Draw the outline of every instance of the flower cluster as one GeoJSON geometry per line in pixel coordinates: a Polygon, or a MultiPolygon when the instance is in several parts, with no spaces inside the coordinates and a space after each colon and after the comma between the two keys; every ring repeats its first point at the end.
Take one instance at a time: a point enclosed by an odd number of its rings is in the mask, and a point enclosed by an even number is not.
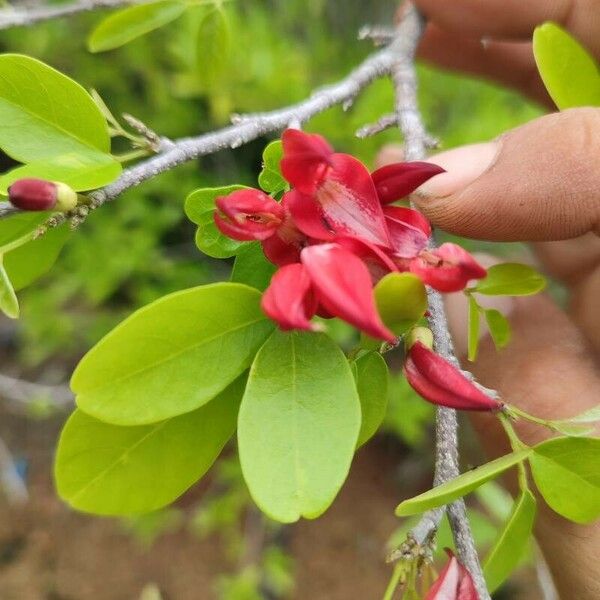
{"type": "Polygon", "coordinates": [[[429,223],[417,210],[391,204],[405,197],[430,178],[443,172],[442,168],[428,162],[412,162],[392,164],[370,173],[362,163],[348,154],[336,153],[323,137],[288,128],[282,136],[283,152],[281,171],[291,188],[279,202],[258,189],[239,190],[216,200],[215,222],[222,233],[236,240],[260,240],[266,258],[279,267],[263,297],[262,309],[285,330],[296,329],[313,330],[319,327],[310,320],[315,315],[340,318],[373,337],[393,342],[396,336],[384,325],[377,311],[373,295],[373,287],[386,273],[412,271],[426,284],[442,292],[460,291],[470,280],[484,277],[487,273],[464,248],[448,242],[433,250],[428,247],[431,230],[429,223]]]}

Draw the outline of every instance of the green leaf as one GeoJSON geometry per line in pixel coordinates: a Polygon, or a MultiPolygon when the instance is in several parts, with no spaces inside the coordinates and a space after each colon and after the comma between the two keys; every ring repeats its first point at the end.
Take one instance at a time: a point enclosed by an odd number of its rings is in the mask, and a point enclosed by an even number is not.
{"type": "Polygon", "coordinates": [[[246,377],[240,377],[208,404],[189,413],[150,425],[123,427],[103,423],[76,409],[64,427],[58,446],[55,467],[55,478],[59,495],[74,508],[88,512],[107,515],[122,515],[152,511],[172,502],[203,476],[213,463],[235,430],[237,412],[246,377]]]}
{"type": "Polygon", "coordinates": [[[180,17],[185,11],[186,7],[185,3],[172,0],[160,0],[160,1],[128,7],[113,13],[100,22],[90,35],[88,39],[88,49],[92,52],[101,52],[122,46],[133,40],[165,25],[180,17]]]}
{"type": "Polygon", "coordinates": [[[266,289],[270,283],[272,277],[276,270],[276,266],[267,260],[259,242],[254,242],[244,245],[238,252],[234,264],[231,276],[231,281],[245,284],[262,291],[266,289]]]}
{"type": "Polygon", "coordinates": [[[420,278],[410,273],[390,273],[381,279],[374,288],[376,304],[380,315],[385,324],[397,335],[403,334],[423,316],[427,308],[427,297],[425,287],[420,278]]]}
{"type": "Polygon", "coordinates": [[[80,409],[99,420],[119,425],[138,425],[151,423],[194,410],[210,400],[247,369],[258,349],[275,327],[260,310],[260,292],[246,286],[230,283],[217,283],[170,294],[137,311],[106,336],[81,360],[70,382],[80,409]]]}
{"type": "Polygon", "coordinates": [[[228,258],[237,254],[247,243],[234,240],[222,234],[214,222],[215,202],[216,198],[228,195],[237,190],[249,188],[239,185],[233,185],[221,187],[198,189],[188,195],[185,204],[185,213],[191,221],[199,226],[195,238],[197,247],[204,253],[214,258],[228,258]]]}
{"type": "Polygon", "coordinates": [[[110,141],[107,124],[101,112],[89,94],[76,82],[38,60],[26,56],[14,54],[0,55],[0,77],[2,81],[0,88],[0,123],[11,124],[0,127],[0,147],[13,158],[23,163],[51,161],[57,156],[78,155],[83,159],[97,156],[98,152],[109,153],[110,141]]]}
{"type": "Polygon", "coordinates": [[[3,253],[8,245],[20,239],[34,231],[46,221],[52,214],[45,212],[22,212],[5,219],[0,219],[0,253],[3,253]]]}
{"type": "Polygon", "coordinates": [[[55,263],[71,232],[67,224],[58,227],[49,229],[44,235],[21,246],[7,253],[4,258],[4,265],[15,291],[23,289],[48,272],[55,263]]]}
{"type": "Polygon", "coordinates": [[[240,459],[244,476],[254,501],[270,517],[281,522],[296,522],[300,517],[315,518],[322,514],[332,502],[347,476],[360,430],[360,405],[350,367],[340,348],[324,334],[308,333],[284,333],[277,331],[260,350],[251,369],[238,420],[238,438],[240,459]]]}
{"type": "Polygon", "coordinates": [[[600,72],[598,64],[590,53],[573,37],[559,26],[553,23],[545,23],[535,29],[533,37],[533,50],[537,66],[543,81],[551,97],[559,109],[563,110],[568,108],[580,106],[600,106],[600,72]]]}
{"type": "Polygon", "coordinates": [[[510,342],[511,336],[511,330],[510,323],[502,313],[495,309],[485,309],[484,314],[489,331],[493,341],[497,349],[503,348],[510,342]]]}
{"type": "Polygon", "coordinates": [[[220,7],[216,7],[207,11],[199,26],[196,49],[199,73],[197,74],[203,85],[210,87],[217,83],[219,78],[228,62],[231,44],[230,28],[224,10],[220,7]]]}
{"type": "Polygon", "coordinates": [[[358,439],[357,447],[361,446],[375,434],[382,422],[386,414],[388,393],[388,380],[389,376],[387,364],[379,352],[369,352],[360,357],[351,364],[361,405],[362,421],[358,439]]]}
{"type": "Polygon", "coordinates": [[[119,176],[122,170],[121,164],[108,154],[90,149],[84,154],[72,153],[26,164],[13,169],[0,176],[0,193],[7,194],[8,187],[18,179],[31,177],[54,181],[59,181],[68,185],[76,191],[83,191],[95,189],[109,184],[119,176]]]}
{"type": "Polygon", "coordinates": [[[288,185],[287,181],[283,178],[280,166],[280,162],[283,156],[283,149],[281,140],[275,140],[267,145],[264,150],[262,155],[263,167],[258,179],[259,186],[266,192],[270,194],[277,194],[287,189],[288,185]]]}
{"type": "Polygon", "coordinates": [[[473,296],[469,294],[468,299],[469,310],[468,313],[468,360],[473,362],[476,358],[478,349],[479,341],[480,322],[479,305],[473,296]]]}
{"type": "Polygon", "coordinates": [[[4,258],[2,254],[0,254],[0,311],[10,318],[15,319],[19,318],[19,304],[14,290],[3,263],[4,258]]]}
{"type": "Polygon", "coordinates": [[[396,516],[406,516],[424,512],[429,509],[449,503],[467,494],[488,481],[494,478],[511,467],[521,462],[533,453],[532,449],[524,449],[504,456],[460,475],[456,478],[415,497],[402,502],[396,509],[396,516]]]}
{"type": "Polygon", "coordinates": [[[488,555],[484,564],[484,575],[490,592],[495,591],[510,575],[522,559],[531,541],[536,512],[536,499],[529,490],[523,490],[515,502],[511,513],[488,555]]]}
{"type": "Polygon", "coordinates": [[[542,496],[550,507],[565,518],[578,523],[590,523],[600,516],[600,471],[597,466],[600,462],[600,439],[581,437],[562,437],[549,440],[536,446],[529,460],[534,480],[542,496]]]}
{"type": "Polygon", "coordinates": [[[572,418],[568,419],[568,421],[576,423],[591,423],[600,421],[600,404],[572,418]]]}
{"type": "Polygon", "coordinates": [[[534,269],[527,265],[516,263],[502,263],[490,267],[485,278],[479,281],[472,291],[486,295],[509,295],[516,296],[531,295],[539,292],[546,286],[546,279],[534,269]]]}

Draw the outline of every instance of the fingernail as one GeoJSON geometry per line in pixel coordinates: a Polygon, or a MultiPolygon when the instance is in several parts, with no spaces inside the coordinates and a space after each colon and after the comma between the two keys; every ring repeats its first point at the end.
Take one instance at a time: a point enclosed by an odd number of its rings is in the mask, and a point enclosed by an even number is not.
{"type": "Polygon", "coordinates": [[[458,192],[467,187],[494,165],[500,148],[500,141],[489,142],[464,146],[429,157],[428,161],[443,167],[447,172],[434,177],[417,189],[415,193],[422,197],[442,198],[458,192]]]}

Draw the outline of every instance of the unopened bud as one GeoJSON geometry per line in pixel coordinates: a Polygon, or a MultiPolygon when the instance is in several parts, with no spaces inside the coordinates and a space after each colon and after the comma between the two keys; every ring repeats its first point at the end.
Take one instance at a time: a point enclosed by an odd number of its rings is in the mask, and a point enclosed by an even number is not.
{"type": "Polygon", "coordinates": [[[54,210],[65,212],[73,209],[77,204],[77,195],[75,191],[66,184],[58,182],[52,182],[40,179],[32,178],[26,178],[15,181],[8,189],[8,198],[12,205],[22,210],[29,211],[45,211],[54,210]]]}

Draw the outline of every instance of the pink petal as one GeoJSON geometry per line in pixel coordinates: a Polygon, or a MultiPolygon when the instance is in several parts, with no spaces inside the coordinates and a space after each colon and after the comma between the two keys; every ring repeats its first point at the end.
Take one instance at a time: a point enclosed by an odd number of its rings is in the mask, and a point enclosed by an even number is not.
{"type": "Polygon", "coordinates": [[[450,558],[443,569],[435,582],[426,595],[424,600],[458,600],[457,595],[457,591],[460,579],[460,570],[458,561],[451,552],[449,552],[450,558]]]}
{"type": "Polygon", "coordinates": [[[434,164],[425,162],[408,162],[404,163],[397,163],[388,165],[381,168],[372,173],[372,178],[376,187],[380,202],[383,204],[387,204],[405,197],[429,179],[445,171],[444,169],[434,164]]]}
{"type": "Polygon", "coordinates": [[[459,563],[460,579],[457,595],[457,600],[480,600],[476,590],[474,582],[470,573],[461,563],[459,563]]]}
{"type": "Polygon", "coordinates": [[[284,208],[272,198],[260,190],[252,189],[242,189],[234,192],[224,197],[218,197],[215,202],[217,209],[214,216],[216,225],[223,234],[240,241],[257,240],[264,240],[271,236],[279,226],[284,217],[284,208]]]}
{"type": "Polygon", "coordinates": [[[410,348],[404,367],[404,371],[410,385],[425,399],[435,404],[461,410],[482,411],[491,411],[500,410],[503,406],[502,402],[487,395],[477,387],[469,380],[453,365],[418,341],[410,348]]]}
{"type": "Polygon", "coordinates": [[[313,194],[329,170],[331,157],[334,151],[329,144],[322,136],[315,134],[310,134],[294,129],[288,129],[282,134],[283,156],[280,164],[282,173],[285,178],[291,185],[304,194],[313,194]]]}
{"type": "Polygon", "coordinates": [[[285,331],[294,329],[309,330],[315,330],[316,326],[311,323],[310,318],[316,313],[317,303],[311,289],[311,281],[306,269],[301,263],[295,263],[280,268],[273,277],[269,286],[263,295],[261,305],[265,314],[278,323],[279,327],[285,331]]]}
{"type": "Polygon", "coordinates": [[[266,258],[278,266],[282,266],[300,261],[300,252],[307,244],[307,237],[297,227],[290,214],[289,208],[290,204],[290,197],[297,192],[290,192],[284,195],[281,204],[285,213],[285,217],[275,233],[269,238],[263,241],[262,245],[266,258]]]}
{"type": "Polygon", "coordinates": [[[418,275],[425,283],[442,292],[451,292],[463,290],[470,280],[484,278],[487,271],[465,250],[456,244],[446,243],[433,251],[423,250],[410,264],[410,271],[418,275]]]}
{"type": "Polygon", "coordinates": [[[319,301],[328,312],[344,320],[373,337],[387,340],[391,342],[395,341],[395,336],[384,325],[377,311],[374,300],[371,279],[368,269],[360,259],[350,252],[337,244],[320,244],[305,248],[301,254],[301,260],[308,272],[319,301]]]}
{"type": "Polygon", "coordinates": [[[428,239],[431,235],[431,226],[425,217],[419,212],[410,208],[395,206],[388,206],[383,209],[386,220],[387,227],[390,235],[391,245],[395,256],[401,258],[413,258],[422,250],[427,246],[428,239]]]}
{"type": "Polygon", "coordinates": [[[385,275],[390,272],[398,271],[398,267],[395,263],[380,247],[359,238],[340,237],[336,239],[336,243],[348,250],[361,259],[367,267],[371,275],[374,284],[385,275]]]}
{"type": "Polygon", "coordinates": [[[389,246],[390,242],[382,209],[377,198],[376,191],[366,167],[352,156],[344,154],[334,154],[331,158],[332,167],[316,190],[312,198],[305,196],[295,198],[290,206],[290,210],[300,229],[315,239],[330,240],[332,232],[337,235],[360,238],[372,243],[389,246]]]}

